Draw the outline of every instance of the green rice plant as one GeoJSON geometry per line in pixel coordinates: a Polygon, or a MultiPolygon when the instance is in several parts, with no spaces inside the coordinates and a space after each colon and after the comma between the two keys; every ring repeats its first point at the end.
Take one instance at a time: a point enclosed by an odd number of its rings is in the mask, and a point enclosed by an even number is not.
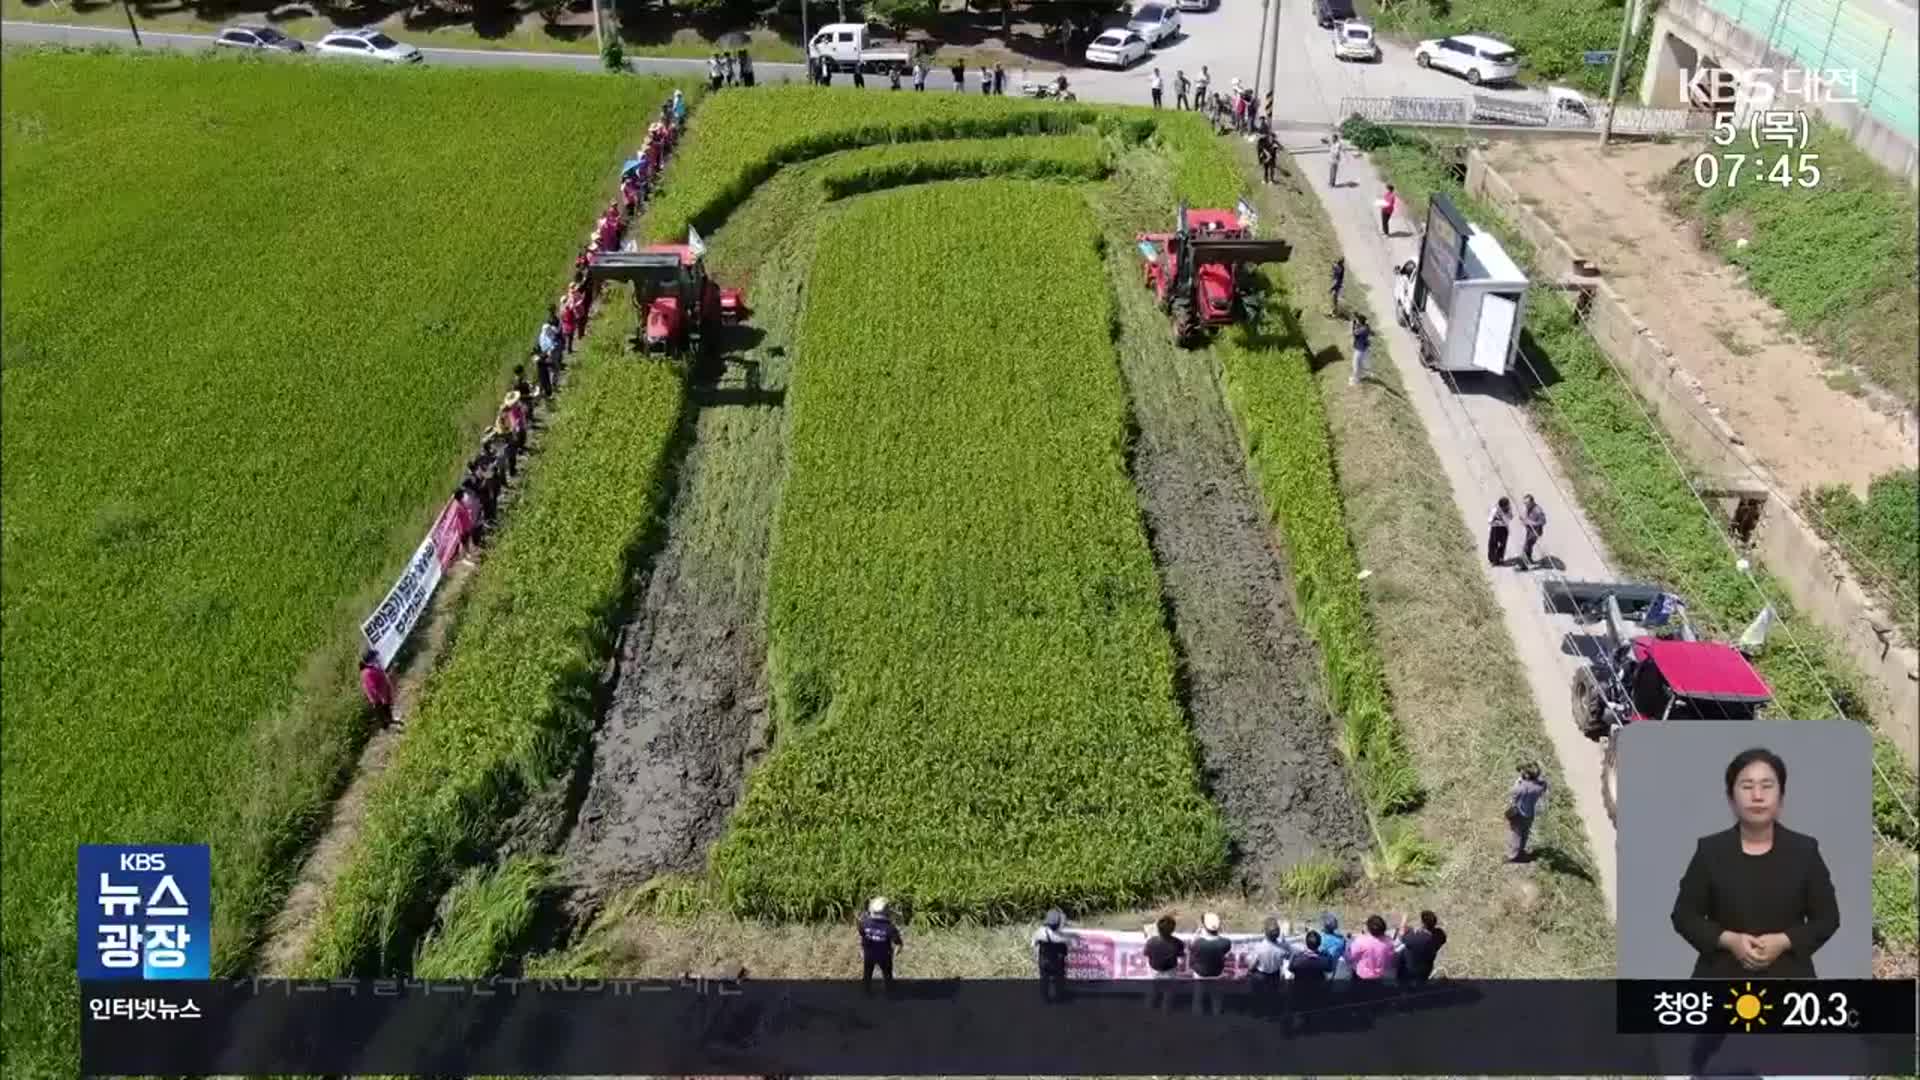
{"type": "Polygon", "coordinates": [[[1916,883],[1920,872],[1920,862],[1913,852],[1888,845],[1878,845],[1875,851],[1872,876],[1876,936],[1889,947],[1911,950],[1920,939],[1920,886],[1916,883]]]}
{"type": "Polygon", "coordinates": [[[1276,891],[1291,903],[1306,905],[1322,905],[1333,899],[1346,884],[1347,869],[1337,860],[1327,856],[1314,856],[1292,866],[1281,874],[1276,891]]]}
{"type": "Polygon", "coordinates": [[[846,153],[821,172],[819,179],[829,199],[840,199],[887,188],[943,180],[1000,176],[1091,181],[1103,179],[1110,170],[1103,143],[1096,135],[1085,134],[1064,136],[1026,136],[873,147],[846,153]]]}
{"type": "Polygon", "coordinates": [[[665,496],[671,449],[684,422],[685,383],[677,366],[637,360],[626,352],[632,309],[617,293],[609,295],[565,394],[558,398],[544,448],[527,467],[526,487],[476,583],[461,634],[442,664],[428,679],[404,740],[370,795],[361,834],[320,912],[302,971],[313,978],[390,971],[405,966],[436,896],[491,840],[494,829],[526,795],[572,765],[592,720],[593,690],[607,653],[610,624],[630,585],[632,566],[653,534],[665,496]]]}
{"type": "Polygon", "coordinates": [[[1363,856],[1363,871],[1368,880],[1380,885],[1419,885],[1440,863],[1439,851],[1410,823],[1402,821],[1383,829],[1378,850],[1363,856]]]}
{"type": "Polygon", "coordinates": [[[1080,194],[1052,185],[993,180],[893,190],[850,205],[826,226],[815,256],[796,353],[788,475],[776,524],[769,583],[770,665],[780,742],[756,772],[710,861],[727,901],[742,915],[836,919],[883,892],[915,919],[1006,918],[1046,909],[1121,906],[1218,880],[1228,857],[1225,828],[1199,786],[1196,744],[1174,698],[1173,652],[1162,623],[1158,584],[1124,460],[1128,406],[1108,337],[1110,306],[1092,218],[1080,194]],[[893,256],[924,273],[872,275],[876,236],[887,236],[893,256]]]}
{"type": "Polygon", "coordinates": [[[7,823],[0,897],[1,1029],[9,1074],[74,1076],[77,1018],[73,1009],[75,844],[91,841],[209,842],[213,853],[215,974],[244,965],[368,730],[354,677],[359,621],[375,606],[445,500],[593,215],[666,82],[512,70],[243,63],[162,54],[9,51],[0,73],[0,213],[1,515],[0,624],[0,811],[7,823]],[[529,155],[528,131],[551,143],[529,155]]]}
{"type": "Polygon", "coordinates": [[[537,914],[539,894],[553,868],[551,860],[521,856],[496,867],[476,867],[466,873],[446,897],[437,931],[421,943],[410,969],[413,976],[423,979],[486,978],[498,973],[501,960],[526,933],[537,914]]]}

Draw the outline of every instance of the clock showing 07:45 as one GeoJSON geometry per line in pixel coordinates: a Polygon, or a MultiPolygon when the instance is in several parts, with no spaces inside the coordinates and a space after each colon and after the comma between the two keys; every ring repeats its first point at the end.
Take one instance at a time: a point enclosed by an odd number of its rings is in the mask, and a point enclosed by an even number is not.
{"type": "Polygon", "coordinates": [[[1695,157],[1693,167],[1695,181],[1702,190],[1723,186],[1730,188],[1743,184],[1770,183],[1785,188],[1815,188],[1822,179],[1817,154],[1782,153],[1776,157],[1761,153],[1752,154],[1703,152],[1695,157]]]}

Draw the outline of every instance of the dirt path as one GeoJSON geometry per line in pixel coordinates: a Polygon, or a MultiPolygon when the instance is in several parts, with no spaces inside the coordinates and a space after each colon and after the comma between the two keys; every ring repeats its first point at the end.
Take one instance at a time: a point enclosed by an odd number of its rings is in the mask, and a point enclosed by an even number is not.
{"type": "MultiPolygon", "coordinates": [[[[1612,578],[1608,557],[1571,494],[1572,488],[1546,444],[1532,428],[1521,406],[1486,387],[1466,386],[1460,391],[1419,365],[1414,339],[1395,326],[1391,306],[1393,266],[1417,254],[1410,221],[1396,217],[1392,238],[1381,237],[1374,203],[1385,183],[1368,159],[1350,156],[1341,166],[1341,187],[1328,188],[1324,155],[1304,150],[1295,163],[1324,206],[1348,265],[1348,290],[1364,285],[1368,315],[1447,475],[1456,507],[1470,535],[1484,536],[1485,516],[1499,494],[1536,493],[1549,515],[1550,530],[1540,552],[1558,569],[1529,574],[1475,560],[1479,572],[1486,575],[1570,791],[1551,791],[1548,799],[1569,800],[1579,813],[1610,913],[1616,910],[1615,830],[1600,800],[1600,749],[1577,728],[1568,690],[1587,628],[1543,610],[1540,583],[1559,575],[1575,579],[1612,578]]],[[[1368,383],[1353,393],[1393,393],[1388,386],[1368,383]]],[[[1488,821],[1498,821],[1500,806],[1482,808],[1488,821]]]]}
{"type": "MultiPolygon", "coordinates": [[[[1335,723],[1322,702],[1315,649],[1293,611],[1289,578],[1225,405],[1210,353],[1175,349],[1169,341],[1165,319],[1140,284],[1133,248],[1116,236],[1109,244],[1109,276],[1122,317],[1117,349],[1139,432],[1132,455],[1132,472],[1169,612],[1188,715],[1202,747],[1204,780],[1233,837],[1236,875],[1244,887],[1272,886],[1280,872],[1311,854],[1329,855],[1349,864],[1368,843],[1368,827],[1341,756],[1334,749],[1335,723]]],[[[1095,206],[1111,222],[1125,201],[1123,195],[1095,206]]]]}
{"type": "Polygon", "coordinates": [[[1829,383],[1837,368],[1811,347],[1794,341],[1780,312],[1746,285],[1740,271],[1699,247],[1694,228],[1668,212],[1655,186],[1672,166],[1695,153],[1695,148],[1653,145],[1620,146],[1606,153],[1588,142],[1493,145],[1488,155],[1503,177],[1583,256],[1594,260],[1632,310],[1698,380],[1732,427],[1794,497],[1808,487],[1843,482],[1864,496],[1871,477],[1913,465],[1920,434],[1907,409],[1882,409],[1829,383]]]}

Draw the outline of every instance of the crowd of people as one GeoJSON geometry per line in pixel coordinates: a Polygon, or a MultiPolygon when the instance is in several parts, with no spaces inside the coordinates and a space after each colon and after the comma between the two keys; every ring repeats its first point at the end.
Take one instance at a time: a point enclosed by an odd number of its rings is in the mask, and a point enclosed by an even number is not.
{"type": "MultiPolygon", "coordinates": [[[[1403,913],[1392,928],[1381,914],[1370,914],[1356,931],[1344,932],[1337,914],[1323,913],[1316,927],[1295,938],[1291,927],[1274,916],[1265,920],[1261,937],[1245,960],[1244,979],[1229,961],[1235,949],[1218,913],[1205,912],[1190,941],[1179,935],[1177,917],[1167,914],[1145,927],[1144,957],[1154,979],[1150,1001],[1159,1009],[1173,1002],[1173,980],[1192,980],[1195,1012],[1218,1012],[1221,1000],[1235,983],[1243,982],[1257,994],[1272,994],[1289,984],[1296,994],[1305,994],[1336,980],[1418,987],[1432,978],[1448,936],[1435,912],[1423,909],[1415,920],[1403,913]]],[[[871,990],[875,971],[891,989],[895,958],[905,942],[885,897],[875,897],[858,923],[864,988],[871,990]]],[[[1036,970],[1045,999],[1056,1002],[1065,996],[1072,942],[1062,910],[1050,910],[1031,938],[1036,970]]]]}
{"type": "MultiPolygon", "coordinates": [[[[597,254],[618,249],[629,226],[658,186],[659,176],[686,123],[686,101],[677,89],[648,129],[646,143],[622,171],[620,191],[596,221],[583,248],[575,258],[573,275],[558,303],[549,306],[526,361],[515,366],[504,398],[452,497],[453,531],[462,550],[470,550],[496,528],[507,483],[518,473],[538,409],[544,409],[558,393],[569,357],[586,331],[596,291],[588,269],[597,254]]],[[[394,723],[395,689],[378,653],[369,648],[360,662],[361,691],[381,727],[394,723]]]]}
{"type": "Polygon", "coordinates": [[[755,76],[750,55],[745,48],[729,52],[714,52],[709,59],[709,79],[710,89],[717,92],[725,87],[736,86],[751,87],[755,85],[755,76]]]}

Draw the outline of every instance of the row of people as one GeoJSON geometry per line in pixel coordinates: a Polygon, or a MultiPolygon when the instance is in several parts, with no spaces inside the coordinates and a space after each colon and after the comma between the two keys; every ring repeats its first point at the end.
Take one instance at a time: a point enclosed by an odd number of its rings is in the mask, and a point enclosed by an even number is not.
{"type": "MultiPolygon", "coordinates": [[[[469,462],[450,502],[453,529],[460,547],[468,550],[496,526],[506,485],[518,471],[520,455],[526,451],[536,406],[552,399],[558,390],[567,359],[585,333],[593,299],[593,283],[587,269],[597,252],[616,249],[645,199],[629,197],[630,170],[623,177],[621,196],[612,202],[597,221],[584,248],[575,259],[575,273],[559,303],[549,306],[527,362],[514,367],[509,388],[475,456],[469,462]]],[[[394,722],[395,689],[377,650],[367,649],[360,660],[360,687],[372,713],[383,728],[394,722]]],[[[649,162],[648,181],[656,177],[685,122],[685,100],[677,89],[650,130],[642,157],[649,162]]]]}

